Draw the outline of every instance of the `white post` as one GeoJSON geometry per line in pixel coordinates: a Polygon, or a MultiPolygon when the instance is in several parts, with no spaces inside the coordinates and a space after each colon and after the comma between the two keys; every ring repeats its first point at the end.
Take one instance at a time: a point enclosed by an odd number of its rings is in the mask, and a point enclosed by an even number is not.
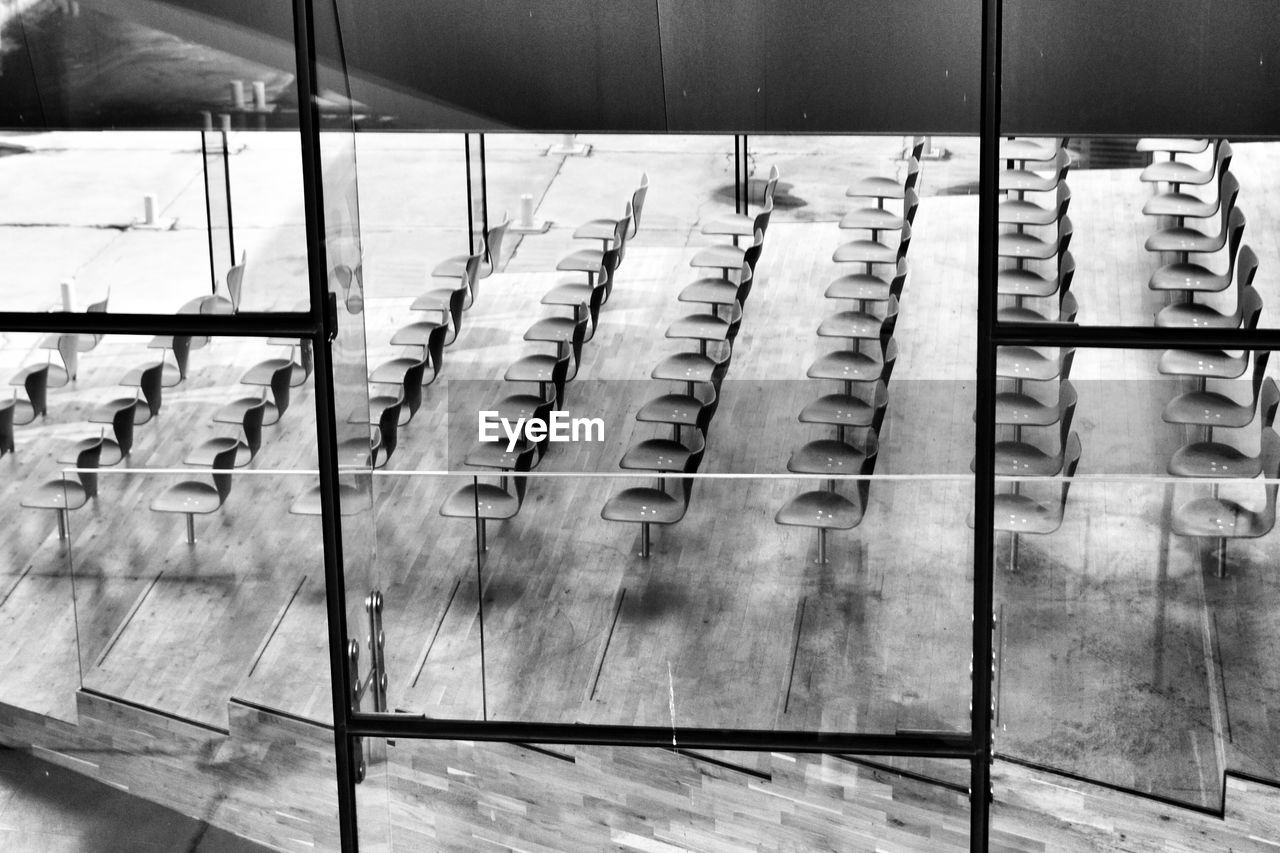
{"type": "Polygon", "coordinates": [[[156,211],[157,198],[155,194],[144,194],[144,213],[143,224],[150,226],[154,226],[157,220],[156,211]]]}
{"type": "Polygon", "coordinates": [[[261,112],[267,110],[265,82],[261,81],[254,81],[252,85],[254,109],[261,112]]]}
{"type": "Polygon", "coordinates": [[[521,195],[521,208],[520,225],[526,228],[532,228],[534,224],[533,219],[533,195],[526,193],[521,195]]]}
{"type": "Polygon", "coordinates": [[[60,287],[62,307],[63,311],[68,312],[76,312],[75,285],[74,278],[68,278],[60,282],[60,287]]]}
{"type": "Polygon", "coordinates": [[[245,89],[244,82],[240,80],[232,80],[231,85],[232,103],[234,109],[244,109],[246,105],[245,89]]]}

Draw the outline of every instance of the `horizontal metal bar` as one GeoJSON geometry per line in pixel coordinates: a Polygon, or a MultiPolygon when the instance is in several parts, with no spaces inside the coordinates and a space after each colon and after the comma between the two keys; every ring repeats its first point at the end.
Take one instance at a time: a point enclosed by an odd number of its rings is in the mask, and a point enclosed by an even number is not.
{"type": "Polygon", "coordinates": [[[246,336],[313,337],[320,333],[318,314],[298,312],[242,312],[235,314],[162,314],[55,312],[0,312],[0,331],[63,334],[183,334],[217,336],[246,336]]]}
{"type": "Polygon", "coordinates": [[[359,737],[502,742],[515,741],[538,744],[566,744],[635,747],[790,752],[850,753],[860,755],[888,755],[970,759],[974,752],[971,736],[965,733],[904,732],[899,734],[833,733],[740,729],[651,727],[441,719],[432,719],[419,715],[375,715],[356,712],[351,719],[348,735],[359,737]]]}
{"type": "Polygon", "coordinates": [[[998,323],[994,326],[993,337],[998,346],[1022,345],[1027,346],[1156,349],[1172,348],[1187,349],[1280,349],[1280,329],[1202,329],[1125,326],[1074,326],[1058,324],[1016,323],[998,323]]]}

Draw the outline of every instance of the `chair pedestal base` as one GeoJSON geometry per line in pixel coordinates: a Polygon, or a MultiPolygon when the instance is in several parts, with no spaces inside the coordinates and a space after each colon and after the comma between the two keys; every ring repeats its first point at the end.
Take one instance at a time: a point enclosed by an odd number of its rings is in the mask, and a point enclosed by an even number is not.
{"type": "Polygon", "coordinates": [[[56,512],[58,528],[58,536],[60,541],[66,541],[68,534],[69,521],[68,514],[66,509],[58,509],[56,512]]]}
{"type": "Polygon", "coordinates": [[[1017,572],[1018,568],[1019,540],[1019,536],[1015,533],[1011,535],[1009,558],[1009,572],[1017,572]]]}
{"type": "Polygon", "coordinates": [[[643,558],[649,558],[651,551],[651,546],[650,525],[647,523],[641,523],[641,549],[638,555],[643,558]]]}
{"type": "Polygon", "coordinates": [[[818,531],[817,557],[815,563],[820,565],[824,565],[828,563],[827,554],[827,528],[819,528],[818,531]]]}
{"type": "Polygon", "coordinates": [[[477,531],[478,543],[478,547],[479,551],[484,552],[488,551],[487,541],[486,519],[479,518],[477,531]]]}
{"type": "Polygon", "coordinates": [[[196,544],[196,540],[194,526],[194,515],[190,513],[185,514],[186,522],[186,530],[187,544],[192,546],[196,544]]]}

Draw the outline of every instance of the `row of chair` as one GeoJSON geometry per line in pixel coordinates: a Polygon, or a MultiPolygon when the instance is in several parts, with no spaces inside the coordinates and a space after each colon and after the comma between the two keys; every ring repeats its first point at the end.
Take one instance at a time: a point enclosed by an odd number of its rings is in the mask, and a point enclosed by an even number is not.
{"type": "MultiPolygon", "coordinates": [[[[555,314],[536,320],[523,335],[524,341],[552,345],[555,351],[530,353],[514,361],[504,373],[504,380],[518,385],[534,384],[536,393],[516,392],[489,407],[513,425],[531,419],[549,422],[552,411],[564,408],[568,384],[580,374],[584,345],[594,338],[601,321],[601,310],[613,293],[618,271],[625,257],[627,244],[638,233],[650,184],[644,174],[620,218],[597,218],[582,224],[573,232],[573,239],[599,241],[601,246],[575,250],[558,261],[556,271],[572,273],[572,278],[560,282],[541,297],[541,305],[570,308],[570,316],[555,314]]],[[[537,442],[522,438],[511,450],[502,442],[480,444],[464,458],[465,465],[502,472],[496,484],[477,481],[449,495],[440,508],[441,516],[477,519],[480,551],[487,550],[487,521],[511,519],[518,514],[528,490],[528,474],[549,450],[550,434],[537,442]]]]}
{"type": "Polygon", "coordinates": [[[637,421],[670,427],[671,437],[651,437],[632,444],[619,462],[622,469],[651,471],[658,475],[654,487],[629,487],[611,496],[601,508],[602,519],[641,525],[640,557],[650,557],[652,524],[673,525],[685,517],[692,495],[694,479],[706,452],[709,429],[719,405],[722,383],[728,372],[770,222],[779,175],[775,166],[765,183],[761,210],[757,213],[742,212],[716,217],[703,224],[702,234],[731,238],[732,242],[700,249],[689,262],[696,271],[718,270],[720,275],[699,278],[681,290],[678,301],[706,307],[701,311],[675,320],[665,332],[668,339],[696,341],[697,351],[681,351],[661,360],[649,374],[655,381],[680,383],[680,390],[661,394],[643,403],[636,415],[637,421]],[[669,491],[665,474],[682,473],[675,495],[669,491]],[[744,247],[738,245],[739,238],[750,237],[752,242],[744,247]]]}

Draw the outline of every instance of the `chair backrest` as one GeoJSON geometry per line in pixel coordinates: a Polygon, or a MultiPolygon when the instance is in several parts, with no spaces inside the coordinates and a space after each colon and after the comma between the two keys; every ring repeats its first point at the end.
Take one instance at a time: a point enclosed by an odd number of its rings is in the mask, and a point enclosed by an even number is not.
{"type": "Polygon", "coordinates": [[[761,211],[755,216],[753,223],[753,231],[762,235],[767,231],[773,210],[774,204],[771,197],[763,207],[761,211]]]}
{"type": "Polygon", "coordinates": [[[551,375],[552,394],[550,398],[558,408],[563,405],[565,390],[569,377],[570,358],[568,353],[558,358],[552,368],[551,375]]]}
{"type": "Polygon", "coordinates": [[[641,180],[639,185],[633,194],[631,203],[632,207],[632,216],[630,232],[630,236],[634,236],[638,229],[641,223],[642,215],[649,186],[649,179],[647,173],[642,173],[641,180]]]}
{"type": "Polygon", "coordinates": [[[57,342],[57,348],[62,361],[67,372],[67,380],[75,379],[78,371],[79,335],[60,335],[57,342]]]}
{"type": "Polygon", "coordinates": [[[47,363],[28,373],[24,381],[24,388],[33,411],[33,415],[45,416],[47,412],[47,397],[49,364],[47,363]]]}
{"type": "Polygon", "coordinates": [[[1071,191],[1069,186],[1066,182],[1062,182],[1058,186],[1056,193],[1056,210],[1055,219],[1061,221],[1064,217],[1068,209],[1071,198],[1071,191]]]}
{"type": "Polygon", "coordinates": [[[459,287],[467,291],[468,297],[464,307],[469,307],[474,304],[478,297],[479,281],[485,277],[481,267],[481,263],[488,250],[482,246],[481,251],[468,256],[464,266],[459,287]]]}
{"type": "Polygon", "coordinates": [[[420,407],[423,400],[423,388],[425,372],[430,363],[429,358],[425,356],[409,367],[405,372],[400,395],[403,403],[407,407],[410,420],[414,416],[420,407]]]}
{"type": "Polygon", "coordinates": [[[382,467],[386,465],[398,445],[398,430],[400,414],[404,400],[402,398],[384,408],[380,416],[378,425],[380,441],[380,447],[384,454],[381,465],[377,464],[377,452],[374,453],[374,467],[382,467]]]}
{"type": "Polygon", "coordinates": [[[112,427],[116,442],[119,447],[122,459],[130,453],[134,437],[135,417],[138,401],[135,399],[115,411],[112,418],[112,427]]]}
{"type": "Polygon", "coordinates": [[[581,360],[581,355],[589,324],[589,317],[587,312],[576,312],[574,329],[571,340],[571,348],[573,363],[573,374],[569,378],[576,377],[581,360]]]}
{"type": "Polygon", "coordinates": [[[1265,375],[1266,366],[1269,360],[1271,354],[1270,350],[1254,351],[1254,370],[1252,378],[1252,396],[1251,403],[1256,406],[1259,398],[1262,382],[1265,375]]]}
{"type": "Polygon", "coordinates": [[[1274,527],[1276,516],[1277,493],[1280,488],[1280,438],[1273,429],[1268,427],[1263,429],[1261,439],[1261,456],[1263,460],[1262,473],[1268,481],[1265,487],[1266,495],[1266,504],[1263,517],[1265,529],[1269,530],[1274,527]]]}
{"type": "Polygon", "coordinates": [[[874,431],[869,434],[864,450],[864,458],[859,471],[859,478],[856,482],[856,486],[862,511],[865,513],[868,503],[871,480],[878,457],[878,433],[874,431]]]}
{"type": "Polygon", "coordinates": [[[104,440],[101,434],[98,438],[85,446],[77,455],[76,460],[77,475],[87,497],[91,499],[96,498],[98,493],[98,475],[95,470],[99,467],[104,440]]]}
{"type": "Polygon", "coordinates": [[[464,304],[466,300],[468,291],[466,287],[460,287],[451,293],[449,299],[449,313],[453,332],[445,343],[451,343],[456,340],[461,331],[464,312],[464,304]]]}
{"type": "Polygon", "coordinates": [[[912,223],[905,221],[900,231],[899,244],[897,255],[897,260],[902,260],[907,256],[912,237],[912,223]]]}
{"type": "MultiPolygon", "coordinates": [[[[616,272],[620,265],[623,250],[617,248],[606,250],[602,255],[601,265],[597,275],[596,286],[592,293],[593,301],[598,291],[602,302],[608,299],[612,292],[616,272]]],[[[593,322],[598,314],[598,306],[594,307],[593,322]]]]}
{"type": "Polygon", "coordinates": [[[1058,292],[1060,308],[1063,301],[1069,293],[1076,269],[1073,255],[1068,251],[1061,251],[1058,267],[1058,292]]]}
{"type": "Polygon", "coordinates": [[[908,260],[904,257],[898,258],[894,277],[891,281],[889,289],[889,293],[891,298],[896,301],[900,300],[905,285],[905,281],[908,271],[908,260]]]}
{"type": "Polygon", "coordinates": [[[1060,523],[1064,513],[1068,495],[1073,478],[1076,472],[1082,451],[1080,439],[1077,433],[1072,432],[1068,437],[1065,446],[1063,472],[1064,479],[1061,488],[1060,501],[1057,514],[1060,523]]]}
{"type": "Polygon", "coordinates": [[[244,435],[245,443],[249,450],[250,460],[254,458],[261,447],[266,406],[266,400],[259,400],[245,410],[242,420],[242,430],[244,435]]]}
{"type": "MultiPolygon", "coordinates": [[[[532,443],[518,454],[512,471],[517,474],[526,474],[531,470],[538,447],[537,443],[532,443]]],[[[517,504],[517,508],[521,507],[527,493],[529,476],[516,476],[512,478],[517,504]]]]}
{"type": "Polygon", "coordinates": [[[927,138],[926,136],[913,136],[912,145],[910,151],[909,159],[918,161],[922,157],[927,138]]]}
{"type": "Polygon", "coordinates": [[[744,252],[743,259],[744,267],[749,267],[753,275],[763,249],[764,232],[760,230],[755,230],[753,242],[744,252]]]}
{"type": "Polygon", "coordinates": [[[1058,404],[1059,412],[1059,440],[1061,449],[1065,454],[1066,446],[1078,401],[1078,394],[1069,380],[1065,380],[1060,383],[1058,404]]]}
{"type": "Polygon", "coordinates": [[[693,487],[697,479],[691,475],[697,472],[704,457],[706,449],[704,441],[702,446],[690,453],[683,470],[684,476],[681,480],[681,496],[683,508],[681,514],[681,518],[689,504],[693,487]]]}
{"type": "Polygon", "coordinates": [[[482,277],[487,277],[498,270],[502,260],[503,243],[511,222],[508,212],[504,210],[500,222],[487,230],[485,236],[485,266],[481,273],[482,277]]]}
{"type": "Polygon", "coordinates": [[[276,369],[273,373],[269,384],[273,402],[276,408],[276,416],[273,423],[278,423],[289,406],[291,397],[291,385],[293,366],[291,361],[276,369]]]}
{"type": "Polygon", "coordinates": [[[187,376],[187,368],[189,361],[189,356],[192,344],[192,337],[189,335],[173,335],[171,343],[171,347],[179,373],[180,378],[185,380],[187,376]]]}
{"type": "Polygon", "coordinates": [[[447,337],[450,330],[445,326],[439,326],[431,330],[428,336],[428,341],[425,354],[430,363],[432,371],[431,383],[435,381],[443,367],[443,356],[447,337]]]}
{"type": "Polygon", "coordinates": [[[164,360],[143,370],[140,376],[139,385],[142,395],[150,411],[151,417],[155,417],[161,411],[163,387],[163,376],[164,360]]]}
{"type": "Polygon", "coordinates": [[[219,507],[224,503],[230,493],[232,476],[230,472],[233,467],[238,451],[238,446],[232,445],[220,451],[214,456],[212,464],[213,472],[212,479],[219,498],[219,507]]]}
{"type": "Polygon", "coordinates": [[[1060,382],[1069,379],[1075,355],[1075,348],[1063,348],[1059,354],[1059,369],[1058,378],[1060,382]]]}
{"type": "Polygon", "coordinates": [[[778,168],[776,165],[770,167],[769,175],[766,181],[763,194],[762,203],[767,206],[772,206],[773,201],[780,175],[778,168]]]}
{"type": "MultiPolygon", "coordinates": [[[[883,361],[881,370],[880,381],[887,386],[895,365],[898,354],[898,348],[896,341],[892,339],[892,331],[890,331],[888,344],[883,348],[883,361]]],[[[886,315],[882,321],[881,332],[881,337],[885,336],[884,327],[888,325],[892,326],[896,325],[899,309],[897,299],[891,296],[887,304],[886,315]]]]}
{"type": "MultiPolygon", "coordinates": [[[[918,155],[914,154],[909,160],[907,174],[904,179],[904,196],[907,189],[914,189],[918,182],[922,167],[920,159],[918,155]]],[[[922,146],[919,150],[923,151],[922,146]]]]}
{"type": "Polygon", "coordinates": [[[1238,179],[1232,173],[1228,173],[1222,180],[1219,213],[1220,228],[1219,233],[1225,243],[1229,239],[1231,231],[1231,220],[1236,208],[1236,203],[1240,188],[1238,179]]]}
{"type": "Polygon", "coordinates": [[[743,266],[740,271],[740,275],[737,288],[735,295],[735,300],[739,307],[745,304],[746,299],[749,295],[753,285],[754,277],[754,268],[744,260],[743,266]]]}
{"type": "Polygon", "coordinates": [[[245,257],[242,253],[241,262],[231,267],[227,272],[226,281],[228,297],[232,307],[232,313],[238,313],[241,303],[243,280],[245,269],[245,257]]]}
{"type": "Polygon", "coordinates": [[[1237,208],[1231,214],[1228,223],[1227,239],[1228,257],[1228,264],[1225,275],[1229,280],[1233,277],[1238,259],[1238,253],[1242,243],[1242,239],[1247,218],[1241,209],[1237,208]]]}
{"type": "Polygon", "coordinates": [[[1266,429],[1272,427],[1280,400],[1280,388],[1272,378],[1268,377],[1264,381],[1259,400],[1259,409],[1262,419],[1262,428],[1266,429]]]}
{"type": "Polygon", "coordinates": [[[1230,164],[1233,158],[1233,150],[1229,142],[1224,139],[1220,139],[1218,144],[1215,159],[1215,166],[1218,176],[1218,197],[1220,201],[1222,197],[1222,189],[1226,175],[1229,174],[1230,164]]]}
{"type": "Polygon", "coordinates": [[[905,224],[910,225],[914,223],[914,219],[919,205],[919,196],[914,188],[908,187],[904,190],[903,207],[904,214],[903,219],[905,224]]]}

